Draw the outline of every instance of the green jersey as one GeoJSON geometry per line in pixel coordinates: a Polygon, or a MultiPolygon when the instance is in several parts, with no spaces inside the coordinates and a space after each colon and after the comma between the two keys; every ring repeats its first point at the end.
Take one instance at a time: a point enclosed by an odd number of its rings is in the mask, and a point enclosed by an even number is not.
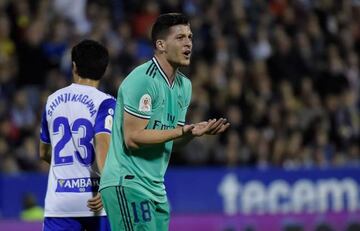
{"type": "Polygon", "coordinates": [[[166,195],[164,183],[164,175],[166,171],[172,150],[173,141],[154,145],[144,146],[136,150],[128,150],[124,142],[123,125],[123,114],[127,113],[140,118],[149,120],[146,129],[154,129],[159,130],[172,129],[185,124],[185,117],[191,98],[191,81],[178,71],[172,84],[170,84],[164,72],[161,68],[155,57],[149,61],[135,68],[124,80],[119,88],[110,145],[101,179],[100,190],[107,187],[120,185],[137,189],[146,194],[149,198],[159,202],[166,202],[166,195]]]}

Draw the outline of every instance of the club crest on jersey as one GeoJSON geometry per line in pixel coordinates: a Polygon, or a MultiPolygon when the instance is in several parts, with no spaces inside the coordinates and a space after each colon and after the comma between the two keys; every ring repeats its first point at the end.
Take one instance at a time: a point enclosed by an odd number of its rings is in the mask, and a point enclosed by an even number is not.
{"type": "Polygon", "coordinates": [[[151,102],[151,98],[149,94],[144,94],[141,98],[139,104],[139,111],[144,112],[150,112],[151,110],[152,103],[151,102]]]}
{"type": "Polygon", "coordinates": [[[111,115],[107,115],[109,116],[106,116],[105,121],[105,128],[111,131],[112,130],[113,118],[111,115]]]}

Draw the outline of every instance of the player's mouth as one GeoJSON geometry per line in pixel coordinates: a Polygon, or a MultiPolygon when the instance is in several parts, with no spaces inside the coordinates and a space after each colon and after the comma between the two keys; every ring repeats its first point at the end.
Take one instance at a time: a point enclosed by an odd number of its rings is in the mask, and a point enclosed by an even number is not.
{"type": "Polygon", "coordinates": [[[187,50],[183,52],[184,55],[186,59],[190,59],[191,55],[191,51],[189,50],[187,50]]]}

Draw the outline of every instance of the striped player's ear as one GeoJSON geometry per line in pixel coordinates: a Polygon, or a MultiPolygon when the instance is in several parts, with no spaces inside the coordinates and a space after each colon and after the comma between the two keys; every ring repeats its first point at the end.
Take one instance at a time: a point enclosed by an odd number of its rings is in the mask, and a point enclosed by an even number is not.
{"type": "Polygon", "coordinates": [[[160,39],[156,41],[156,47],[159,51],[164,52],[165,52],[165,41],[160,39]]]}

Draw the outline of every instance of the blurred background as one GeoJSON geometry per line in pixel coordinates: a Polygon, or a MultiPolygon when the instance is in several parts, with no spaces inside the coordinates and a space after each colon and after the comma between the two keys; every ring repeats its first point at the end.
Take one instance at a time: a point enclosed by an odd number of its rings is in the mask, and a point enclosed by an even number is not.
{"type": "Polygon", "coordinates": [[[48,166],[39,160],[38,151],[40,117],[47,95],[71,83],[71,67],[70,52],[73,45],[85,38],[97,39],[109,49],[111,60],[100,89],[116,97],[118,86],[133,68],[151,58],[153,54],[148,32],[159,13],[182,12],[189,16],[194,37],[191,67],[182,70],[193,82],[193,96],[187,119],[188,123],[226,116],[232,127],[222,136],[198,138],[178,152],[173,153],[166,180],[172,211],[171,230],[248,230],[360,230],[360,99],[360,0],[354,0],[104,0],[0,0],[0,230],[41,230],[42,209],[47,181],[48,166]],[[36,222],[18,222],[18,220],[39,220],[36,222]]]}

